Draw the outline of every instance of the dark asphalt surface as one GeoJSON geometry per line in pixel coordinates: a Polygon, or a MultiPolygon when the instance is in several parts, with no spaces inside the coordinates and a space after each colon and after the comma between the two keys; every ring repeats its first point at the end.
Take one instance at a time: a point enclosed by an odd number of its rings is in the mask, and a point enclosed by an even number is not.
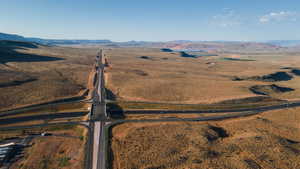
{"type": "Polygon", "coordinates": [[[87,121],[75,121],[77,122],[73,121],[75,122],[67,122],[51,123],[47,123],[32,125],[17,126],[1,127],[0,126],[0,131],[18,130],[23,129],[28,129],[40,127],[54,126],[61,125],[80,125],[85,127],[89,129],[90,131],[89,126],[88,126],[84,124],[87,121]]]}
{"type": "Polygon", "coordinates": [[[23,122],[25,122],[37,120],[47,120],[63,118],[68,118],[81,117],[89,113],[87,112],[67,112],[65,113],[54,113],[48,114],[36,115],[20,117],[4,118],[0,119],[0,125],[11,124],[23,122]]]}
{"type": "Polygon", "coordinates": [[[74,97],[65,99],[60,99],[55,101],[39,104],[32,105],[21,108],[13,109],[14,110],[1,111],[0,113],[0,117],[10,116],[15,115],[21,114],[25,112],[37,109],[42,108],[49,106],[62,105],[60,104],[74,103],[83,101],[84,97],[82,96],[78,96],[74,97]]]}
{"type": "Polygon", "coordinates": [[[167,118],[169,117],[158,119],[147,119],[129,120],[119,120],[111,121],[112,123],[116,123],[133,122],[168,122],[185,121],[214,121],[227,119],[234,118],[245,117],[255,115],[260,113],[263,111],[251,111],[247,112],[242,112],[237,114],[233,114],[219,115],[203,117],[191,118],[167,118]]]}
{"type": "Polygon", "coordinates": [[[106,152],[105,154],[105,143],[106,139],[105,141],[104,130],[104,126],[105,126],[104,122],[101,122],[100,135],[98,154],[98,156],[97,169],[103,169],[107,168],[104,166],[106,165],[105,156],[106,152]]]}
{"type": "Polygon", "coordinates": [[[182,114],[197,113],[217,113],[236,112],[255,111],[267,111],[281,109],[289,108],[300,107],[300,102],[290,102],[292,103],[287,103],[279,105],[268,106],[253,108],[236,109],[232,109],[214,110],[128,110],[124,111],[124,113],[129,114],[167,114],[172,113],[176,114],[178,113],[182,114]]]}
{"type": "Polygon", "coordinates": [[[106,113],[105,93],[104,82],[104,66],[102,62],[103,52],[101,49],[96,59],[96,63],[97,71],[96,82],[93,82],[96,84],[96,88],[93,92],[93,102],[91,112],[91,126],[93,126],[92,131],[93,134],[91,139],[93,140],[92,146],[94,150],[91,150],[93,157],[91,162],[92,168],[93,169],[106,169],[106,165],[105,156],[106,155],[105,148],[105,141],[106,143],[104,132],[105,120],[107,120],[106,113]]]}

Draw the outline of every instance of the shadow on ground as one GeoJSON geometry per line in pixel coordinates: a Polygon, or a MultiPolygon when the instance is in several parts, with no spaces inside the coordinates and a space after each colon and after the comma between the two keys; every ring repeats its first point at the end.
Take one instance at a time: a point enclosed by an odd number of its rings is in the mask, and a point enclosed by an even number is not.
{"type": "Polygon", "coordinates": [[[25,50],[29,48],[38,48],[38,45],[34,43],[26,42],[11,41],[1,40],[0,43],[0,63],[5,64],[9,62],[39,62],[50,61],[65,60],[62,58],[47,56],[46,56],[31,54],[27,54],[16,51],[17,49],[21,49],[25,50]]]}
{"type": "Polygon", "coordinates": [[[284,81],[288,81],[294,78],[293,77],[293,76],[285,72],[276,72],[271,74],[260,76],[243,77],[233,77],[232,80],[234,81],[238,81],[251,80],[256,81],[273,82],[284,81]]]}
{"type": "Polygon", "coordinates": [[[197,56],[196,55],[192,55],[182,51],[181,50],[180,55],[181,57],[192,58],[197,58],[197,56]]]}
{"type": "Polygon", "coordinates": [[[124,111],[117,103],[107,103],[107,112],[109,112],[111,118],[116,119],[123,119],[125,118],[124,111]]]}
{"type": "Polygon", "coordinates": [[[2,83],[0,83],[0,88],[7,87],[17,86],[27,83],[32,82],[38,80],[37,78],[27,78],[29,79],[20,80],[16,80],[8,82],[2,83]]]}
{"type": "Polygon", "coordinates": [[[249,88],[249,90],[255,94],[264,95],[268,95],[282,93],[294,91],[296,89],[285,87],[280,86],[273,84],[271,85],[256,85],[249,88]]]}
{"type": "Polygon", "coordinates": [[[115,94],[109,89],[105,88],[106,95],[106,99],[114,101],[116,101],[117,98],[115,94]]]}

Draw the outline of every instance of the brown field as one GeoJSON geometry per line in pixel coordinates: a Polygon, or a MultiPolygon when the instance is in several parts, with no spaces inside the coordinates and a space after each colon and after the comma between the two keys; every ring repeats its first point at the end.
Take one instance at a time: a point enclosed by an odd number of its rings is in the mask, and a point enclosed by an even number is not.
{"type": "Polygon", "coordinates": [[[115,48],[105,51],[110,67],[106,70],[108,78],[107,83],[107,87],[116,95],[117,99],[124,101],[140,101],[151,102],[174,103],[202,104],[213,103],[231,99],[236,99],[258,96],[248,89],[255,85],[270,85],[275,84],[281,87],[288,87],[296,90],[288,92],[272,92],[268,93],[269,96],[280,99],[300,99],[300,87],[299,85],[300,77],[296,75],[291,74],[289,69],[281,69],[284,67],[298,67],[300,60],[300,53],[263,53],[231,54],[217,53],[218,56],[205,56],[197,58],[185,58],[180,56],[178,52],[162,52],[158,49],[144,48],[115,48]],[[269,81],[249,80],[237,81],[231,80],[235,77],[243,77],[262,76],[275,73],[278,72],[286,72],[294,77],[288,81],[269,81]],[[224,59],[222,58],[234,58],[232,59],[224,59]],[[142,58],[140,56],[148,56],[142,58]]]}
{"type": "MultiPolygon", "coordinates": [[[[58,126],[56,127],[51,127],[35,129],[31,129],[30,132],[49,132],[53,134],[63,135],[74,136],[73,138],[67,137],[57,136],[37,137],[32,140],[29,147],[24,149],[24,157],[14,162],[10,168],[15,169],[49,169],[56,168],[75,169],[79,169],[84,168],[85,140],[86,131],[83,127],[67,126],[58,126]]],[[[12,131],[10,132],[1,132],[0,136],[4,138],[7,137],[24,137],[24,131],[12,131]]]]}
{"type": "Polygon", "coordinates": [[[0,52],[1,56],[0,61],[0,110],[38,103],[50,101],[61,98],[69,97],[78,95],[82,91],[87,90],[88,77],[92,69],[94,62],[94,58],[97,52],[97,48],[88,48],[80,49],[68,47],[46,46],[23,42],[1,41],[0,52]]]}
{"type": "Polygon", "coordinates": [[[150,123],[126,123],[118,125],[112,128],[111,148],[112,152],[112,168],[117,169],[130,169],[134,168],[145,169],[155,168],[172,169],[181,169],[185,168],[194,169],[204,168],[219,169],[258,169],[262,168],[269,169],[298,169],[300,166],[300,135],[299,137],[300,127],[299,123],[300,119],[300,108],[294,109],[281,110],[266,112],[256,116],[215,122],[172,122],[150,123]]]}

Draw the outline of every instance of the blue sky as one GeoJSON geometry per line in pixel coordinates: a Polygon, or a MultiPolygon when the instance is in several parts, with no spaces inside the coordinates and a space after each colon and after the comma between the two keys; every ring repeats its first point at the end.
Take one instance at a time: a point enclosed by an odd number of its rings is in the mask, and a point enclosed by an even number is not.
{"type": "Polygon", "coordinates": [[[153,41],[184,40],[242,40],[249,41],[260,40],[293,40],[300,39],[300,0],[1,0],[0,32],[18,34],[31,37],[56,38],[77,39],[108,39],[116,41],[142,40],[153,41]]]}

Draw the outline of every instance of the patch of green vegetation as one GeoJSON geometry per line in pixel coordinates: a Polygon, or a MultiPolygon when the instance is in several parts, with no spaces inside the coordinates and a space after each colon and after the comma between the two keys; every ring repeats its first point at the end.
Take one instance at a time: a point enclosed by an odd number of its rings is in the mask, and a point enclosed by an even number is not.
{"type": "Polygon", "coordinates": [[[77,135],[82,136],[84,131],[84,128],[80,127],[76,127],[75,129],[74,127],[74,130],[76,134],[77,135]]]}
{"type": "Polygon", "coordinates": [[[50,162],[51,162],[48,157],[43,156],[42,159],[39,164],[39,168],[42,169],[48,169],[49,167],[50,166],[51,166],[50,162]]]}
{"type": "Polygon", "coordinates": [[[57,125],[53,126],[49,126],[45,128],[46,127],[41,128],[41,130],[53,131],[60,130],[68,130],[76,128],[75,127],[75,125],[57,125]]]}
{"type": "Polygon", "coordinates": [[[59,167],[65,167],[71,164],[70,163],[71,158],[69,157],[62,157],[58,159],[59,163],[59,165],[58,163],[59,167]]]}
{"type": "Polygon", "coordinates": [[[82,141],[84,141],[84,136],[80,136],[79,139],[82,141]]]}

